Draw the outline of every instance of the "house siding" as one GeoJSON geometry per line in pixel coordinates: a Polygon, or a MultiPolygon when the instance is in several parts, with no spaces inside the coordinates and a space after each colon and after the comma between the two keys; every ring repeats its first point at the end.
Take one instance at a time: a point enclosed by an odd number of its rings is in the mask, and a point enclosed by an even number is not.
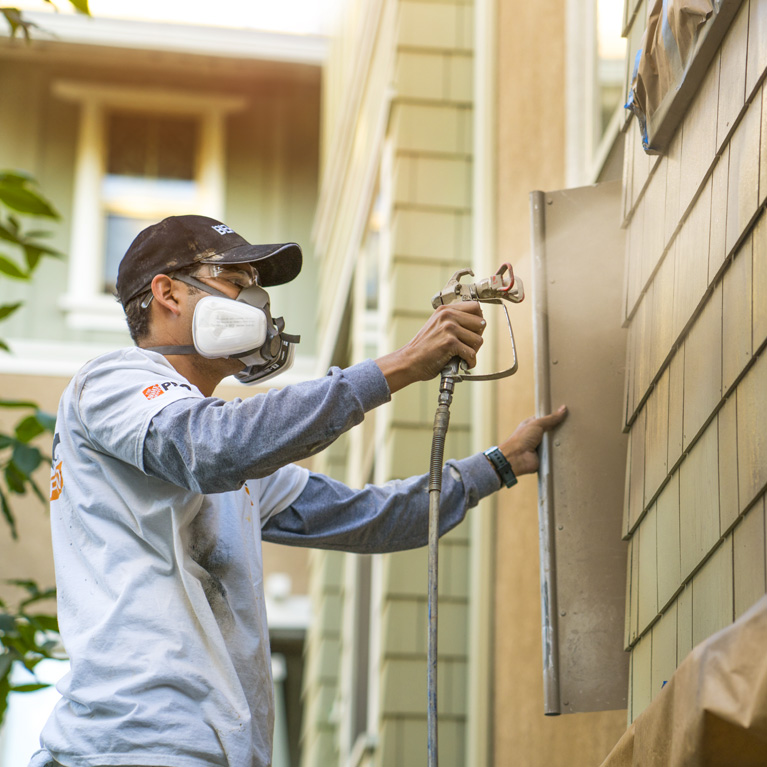
{"type": "MultiPolygon", "coordinates": [[[[471,266],[472,86],[473,5],[465,2],[388,2],[350,5],[326,75],[328,86],[326,102],[323,194],[339,200],[323,215],[322,200],[316,228],[323,260],[320,280],[325,304],[349,300],[354,271],[358,269],[369,209],[375,199],[372,179],[384,193],[382,214],[387,223],[384,246],[380,254],[379,324],[382,329],[381,351],[399,348],[409,341],[432,313],[431,298],[458,268],[471,266]],[[340,70],[356,72],[347,79],[346,100],[339,97],[340,70]],[[371,14],[379,21],[373,36],[368,29],[371,14]]],[[[426,761],[427,553],[425,549],[382,556],[373,564],[375,589],[371,673],[374,680],[369,693],[377,744],[359,763],[375,765],[420,765],[426,761]]],[[[469,529],[464,525],[443,538],[440,547],[440,620],[439,701],[441,762],[463,765],[466,745],[469,529]]],[[[377,482],[427,472],[437,387],[433,384],[411,387],[394,395],[391,404],[377,414],[375,464],[377,482]]],[[[470,390],[456,394],[445,457],[470,454],[470,390]]],[[[352,744],[344,742],[348,695],[342,677],[334,701],[337,720],[324,726],[325,737],[335,738],[333,765],[347,757],[352,744]]],[[[314,745],[320,738],[321,716],[305,722],[304,765],[323,764],[314,745]]],[[[358,451],[351,451],[344,479],[361,481],[358,451]]],[[[324,640],[315,627],[311,628],[307,658],[320,653],[324,640]]],[[[351,300],[351,337],[362,334],[361,313],[351,300]]],[[[319,696],[320,679],[305,677],[306,702],[319,696]]],[[[341,588],[341,615],[347,614],[354,590],[341,588]]],[[[353,649],[341,629],[341,668],[353,649]]],[[[321,335],[333,329],[331,313],[321,313],[321,335]]],[[[324,592],[314,605],[324,616],[329,592],[324,592]]],[[[319,554],[315,561],[327,561],[329,554],[319,554]]]]}
{"type": "MultiPolygon", "coordinates": [[[[470,81],[473,40],[473,3],[460,2],[404,2],[400,2],[396,60],[396,91],[392,102],[390,132],[393,156],[392,245],[388,269],[392,282],[387,310],[387,348],[398,348],[409,340],[432,313],[431,298],[458,268],[471,266],[469,243],[472,215],[472,92],[470,81]],[[453,76],[460,71],[464,77],[454,85],[453,76]],[[409,85],[408,75],[416,77],[409,85]]],[[[381,603],[383,608],[380,704],[382,747],[375,764],[385,767],[426,763],[426,662],[428,631],[426,549],[387,555],[382,565],[381,603]],[[408,614],[415,620],[401,620],[408,614]]],[[[462,524],[440,542],[438,703],[440,762],[459,766],[465,762],[467,701],[468,527],[462,524]]],[[[395,395],[387,416],[386,476],[398,477],[427,472],[437,394],[436,383],[412,388],[395,395]]],[[[445,457],[470,454],[470,391],[459,387],[452,410],[445,457]]]]}
{"type": "MultiPolygon", "coordinates": [[[[767,191],[767,136],[764,104],[765,40],[767,36],[767,7],[758,0],[744,0],[666,152],[648,157],[642,151],[636,120],[627,126],[624,174],[624,225],[627,229],[625,319],[629,331],[624,427],[630,432],[624,534],[630,542],[626,646],[632,652],[629,720],[633,720],[652,700],[691,647],[730,623],[765,592],[765,511],[767,406],[763,403],[767,384],[765,305],[767,230],[764,202],[767,191]]],[[[642,25],[645,15],[641,9],[633,23],[642,25]]]]}

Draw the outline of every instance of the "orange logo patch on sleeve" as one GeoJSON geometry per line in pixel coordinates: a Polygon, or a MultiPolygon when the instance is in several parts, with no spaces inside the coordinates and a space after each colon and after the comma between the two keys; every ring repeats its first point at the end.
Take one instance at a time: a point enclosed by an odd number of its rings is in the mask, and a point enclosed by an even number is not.
{"type": "Polygon", "coordinates": [[[51,492],[50,501],[55,501],[60,497],[63,487],[63,477],[62,470],[63,462],[59,462],[54,468],[51,478],[51,492]]]}
{"type": "Polygon", "coordinates": [[[142,391],[143,395],[149,400],[151,400],[165,393],[165,391],[161,385],[156,384],[147,388],[142,391]]]}

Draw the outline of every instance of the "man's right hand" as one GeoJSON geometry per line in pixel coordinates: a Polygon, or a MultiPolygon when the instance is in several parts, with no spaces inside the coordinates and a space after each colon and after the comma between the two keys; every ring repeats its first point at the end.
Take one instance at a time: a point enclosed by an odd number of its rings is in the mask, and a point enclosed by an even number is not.
{"type": "Polygon", "coordinates": [[[462,357],[471,369],[476,365],[476,355],[483,342],[482,335],[486,325],[479,302],[466,301],[438,307],[423,327],[410,342],[400,349],[376,360],[386,379],[392,393],[414,382],[429,380],[437,376],[454,356],[462,357]]]}

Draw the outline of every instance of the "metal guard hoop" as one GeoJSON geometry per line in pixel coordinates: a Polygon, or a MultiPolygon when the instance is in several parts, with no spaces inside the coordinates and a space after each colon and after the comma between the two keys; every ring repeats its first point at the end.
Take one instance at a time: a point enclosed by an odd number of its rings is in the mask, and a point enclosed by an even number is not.
{"type": "Polygon", "coordinates": [[[501,305],[504,311],[508,328],[513,356],[513,361],[512,366],[505,370],[494,373],[482,375],[474,375],[469,372],[461,373],[443,373],[444,377],[449,378],[456,382],[462,381],[475,382],[496,380],[511,376],[517,372],[518,368],[518,361],[513,333],[511,322],[506,305],[499,299],[487,299],[479,303],[491,303],[501,305]]]}

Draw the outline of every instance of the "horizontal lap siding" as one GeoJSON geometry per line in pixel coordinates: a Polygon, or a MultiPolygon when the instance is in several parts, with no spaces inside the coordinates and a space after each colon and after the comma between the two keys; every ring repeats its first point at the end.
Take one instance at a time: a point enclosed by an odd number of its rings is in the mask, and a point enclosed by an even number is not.
{"type": "Polygon", "coordinates": [[[632,542],[627,581],[627,646],[632,649],[630,718],[640,714],[691,647],[730,622],[767,590],[767,542],[765,538],[765,489],[767,485],[767,291],[767,102],[764,79],[767,56],[767,2],[745,0],[665,154],[649,158],[642,152],[635,120],[627,129],[624,174],[624,223],[627,233],[624,321],[629,329],[624,429],[630,432],[624,534],[632,542]]]}
{"type": "MultiPolygon", "coordinates": [[[[389,247],[383,267],[391,288],[384,308],[386,347],[394,350],[408,342],[432,313],[431,299],[458,268],[471,266],[472,206],[472,79],[473,3],[405,0],[399,2],[393,97],[388,132],[393,168],[389,247]]],[[[381,564],[381,625],[378,704],[380,744],[372,758],[376,767],[425,763],[427,743],[427,550],[421,549],[386,555],[381,564]]],[[[469,553],[468,525],[461,525],[440,541],[438,706],[440,759],[448,766],[465,763],[467,697],[468,575],[469,553]]],[[[396,392],[382,416],[387,426],[382,457],[384,476],[394,478],[428,472],[433,420],[438,396],[437,382],[396,392]]],[[[445,451],[447,458],[470,453],[470,393],[467,389],[455,397],[445,451]]]]}
{"type": "MultiPolygon", "coordinates": [[[[370,184],[376,180],[384,222],[379,268],[382,281],[379,310],[385,349],[392,350],[407,344],[432,313],[431,298],[458,268],[471,265],[472,217],[472,158],[473,2],[445,0],[381,0],[379,25],[368,42],[368,60],[347,63],[329,85],[360,89],[342,96],[356,99],[356,116],[346,124],[336,115],[328,115],[329,138],[336,154],[326,155],[326,174],[338,174],[332,213],[318,230],[325,245],[320,289],[329,306],[343,286],[341,277],[359,257],[370,184]],[[347,77],[354,65],[366,67],[364,79],[347,77]]],[[[427,554],[422,549],[381,556],[374,564],[374,615],[369,701],[379,743],[365,763],[378,766],[422,763],[426,753],[426,710],[427,554]]],[[[352,744],[344,742],[348,714],[345,683],[338,680],[339,668],[347,668],[351,650],[346,631],[338,628],[353,595],[338,582],[338,553],[315,553],[315,566],[323,572],[314,602],[318,618],[308,640],[304,764],[336,764],[352,744]]],[[[439,689],[441,756],[447,767],[464,763],[466,732],[469,538],[465,524],[444,537],[440,544],[440,642],[439,689]]],[[[436,384],[405,388],[376,416],[376,478],[391,479],[427,472],[437,391],[436,384]]],[[[446,458],[470,453],[470,396],[468,390],[455,398],[446,446],[446,458]]],[[[365,4],[350,5],[348,50],[340,56],[350,56],[355,38],[366,38],[365,4]]],[[[334,89],[335,111],[341,113],[341,92],[334,89]]]]}

